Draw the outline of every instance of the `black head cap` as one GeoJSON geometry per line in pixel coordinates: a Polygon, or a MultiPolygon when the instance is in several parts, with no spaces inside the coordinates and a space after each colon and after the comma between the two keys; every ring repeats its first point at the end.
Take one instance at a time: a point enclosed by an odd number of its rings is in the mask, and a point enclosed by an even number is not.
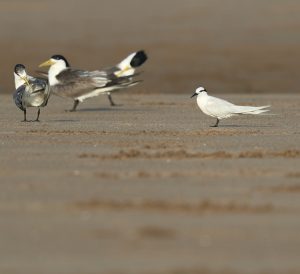
{"type": "Polygon", "coordinates": [[[143,50],[139,51],[138,51],[133,58],[130,63],[131,67],[138,67],[142,65],[148,58],[146,54],[143,50]]]}
{"type": "Polygon", "coordinates": [[[64,60],[65,62],[67,67],[70,67],[70,65],[66,59],[66,58],[61,55],[54,55],[50,58],[52,59],[59,60],[64,60]]]}
{"type": "Polygon", "coordinates": [[[16,64],[14,70],[15,73],[18,74],[24,71],[25,70],[25,66],[22,64],[16,64]]]}

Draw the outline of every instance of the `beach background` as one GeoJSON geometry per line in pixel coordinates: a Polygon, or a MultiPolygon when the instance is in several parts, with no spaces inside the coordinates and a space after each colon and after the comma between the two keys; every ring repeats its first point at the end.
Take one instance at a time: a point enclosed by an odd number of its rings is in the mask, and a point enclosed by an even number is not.
{"type": "MultiPolygon", "coordinates": [[[[300,97],[298,90],[300,2],[291,0],[206,0],[96,1],[60,0],[0,0],[0,114],[0,274],[274,274],[300,274],[300,268],[300,180],[300,140],[299,115],[300,97]],[[72,102],[52,95],[47,106],[42,109],[39,123],[22,123],[23,113],[13,104],[13,69],[16,62],[27,65],[29,74],[34,74],[38,65],[54,54],[63,54],[75,68],[99,69],[116,64],[130,53],[143,48],[150,58],[141,68],[143,83],[112,95],[117,107],[111,107],[105,95],[84,101],[74,113],[64,111],[72,106],[72,102]],[[237,116],[220,122],[219,128],[210,128],[216,120],[201,113],[195,99],[190,97],[198,85],[204,85],[210,93],[240,105],[271,105],[269,115],[253,116],[237,116]]],[[[35,119],[37,110],[29,108],[28,119],[35,119]]]]}
{"type": "Polygon", "coordinates": [[[13,87],[12,69],[16,63],[26,64],[30,73],[34,73],[40,63],[54,54],[63,54],[75,68],[92,69],[99,69],[116,64],[129,53],[141,49],[145,49],[149,56],[149,60],[143,69],[146,73],[144,84],[133,90],[137,92],[156,93],[191,93],[198,85],[204,85],[214,93],[298,93],[298,71],[300,52],[299,48],[300,38],[299,34],[300,22],[299,18],[300,2],[293,0],[262,0],[247,1],[231,0],[224,1],[220,0],[162,0],[143,1],[135,0],[118,1],[100,0],[87,0],[83,2],[78,0],[49,1],[45,0],[0,0],[0,33],[1,37],[0,74],[0,92],[12,93],[13,87]]]}

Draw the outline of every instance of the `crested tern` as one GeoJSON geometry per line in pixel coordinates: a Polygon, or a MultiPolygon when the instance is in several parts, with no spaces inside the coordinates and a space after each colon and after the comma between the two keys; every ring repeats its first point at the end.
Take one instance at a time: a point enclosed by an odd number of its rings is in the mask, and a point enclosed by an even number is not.
{"type": "Polygon", "coordinates": [[[142,65],[147,59],[147,57],[143,50],[132,54],[127,57],[116,66],[101,70],[90,71],[75,69],[71,68],[66,58],[61,55],[54,55],[47,61],[38,66],[41,67],[50,66],[48,73],[49,84],[52,92],[59,96],[73,99],[74,103],[73,108],[69,111],[76,111],[78,104],[88,98],[94,97],[103,94],[107,94],[110,101],[111,105],[115,105],[111,97],[110,92],[133,86],[139,83],[141,81],[134,81],[135,71],[136,67],[142,65]]]}
{"type": "Polygon", "coordinates": [[[25,66],[21,64],[17,64],[14,69],[15,91],[13,97],[15,103],[17,107],[23,111],[24,115],[24,120],[22,121],[27,121],[26,116],[26,109],[29,107],[37,107],[38,109],[37,116],[35,121],[39,121],[40,111],[40,107],[43,107],[47,105],[48,100],[50,96],[50,90],[47,81],[27,75],[25,68],[25,66]]]}
{"type": "Polygon", "coordinates": [[[197,96],[197,103],[202,112],[217,119],[216,123],[213,127],[218,127],[219,121],[223,119],[231,117],[235,115],[246,114],[253,114],[251,115],[260,114],[269,111],[268,107],[270,107],[269,105],[256,107],[252,106],[243,106],[235,105],[227,101],[208,95],[206,89],[203,87],[199,87],[191,97],[197,96]]]}

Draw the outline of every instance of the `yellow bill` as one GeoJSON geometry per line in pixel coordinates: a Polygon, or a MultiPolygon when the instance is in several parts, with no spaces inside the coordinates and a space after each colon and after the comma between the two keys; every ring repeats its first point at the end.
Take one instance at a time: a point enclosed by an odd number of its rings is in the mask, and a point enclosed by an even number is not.
{"type": "Polygon", "coordinates": [[[45,62],[40,64],[39,67],[47,67],[52,65],[55,63],[50,59],[46,61],[45,62]]]}
{"type": "Polygon", "coordinates": [[[27,76],[22,77],[24,76],[20,76],[21,79],[24,80],[25,84],[30,87],[30,84],[28,80],[27,76]]]}

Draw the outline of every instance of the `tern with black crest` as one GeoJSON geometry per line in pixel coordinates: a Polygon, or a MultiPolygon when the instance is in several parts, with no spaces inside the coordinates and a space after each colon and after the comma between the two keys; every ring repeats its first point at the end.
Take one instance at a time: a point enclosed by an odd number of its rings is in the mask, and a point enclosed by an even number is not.
{"type": "Polygon", "coordinates": [[[66,58],[61,55],[54,55],[47,61],[41,64],[39,67],[50,66],[48,73],[48,79],[51,90],[56,95],[67,98],[72,98],[74,102],[73,108],[69,111],[76,111],[78,104],[88,98],[94,97],[103,94],[107,94],[112,105],[114,105],[110,92],[133,86],[141,82],[134,80],[135,75],[135,68],[139,66],[145,62],[147,58],[146,54],[142,51],[130,55],[117,65],[113,67],[101,70],[90,71],[71,68],[66,58]]]}

